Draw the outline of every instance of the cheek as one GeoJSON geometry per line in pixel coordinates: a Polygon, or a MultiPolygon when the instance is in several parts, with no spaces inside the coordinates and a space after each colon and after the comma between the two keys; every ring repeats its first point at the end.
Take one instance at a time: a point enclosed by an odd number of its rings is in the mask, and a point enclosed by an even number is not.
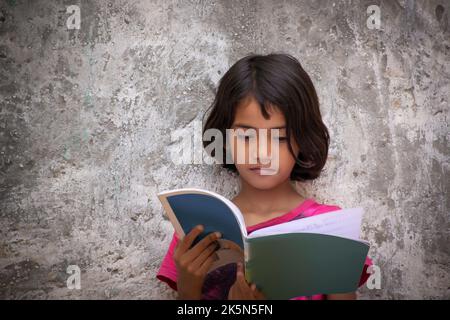
{"type": "Polygon", "coordinates": [[[245,143],[240,143],[236,137],[234,139],[234,147],[230,150],[232,150],[232,156],[234,163],[236,166],[245,165],[248,160],[248,148],[247,148],[245,143]],[[240,153],[241,161],[243,160],[245,162],[243,163],[238,161],[238,145],[240,145],[242,149],[241,148],[240,153]]]}
{"type": "MultiPolygon", "coordinates": [[[[282,143],[284,144],[280,144],[280,165],[282,169],[289,170],[293,167],[295,163],[295,159],[289,150],[287,143],[282,143]]],[[[296,148],[292,151],[296,152],[296,148]]]]}

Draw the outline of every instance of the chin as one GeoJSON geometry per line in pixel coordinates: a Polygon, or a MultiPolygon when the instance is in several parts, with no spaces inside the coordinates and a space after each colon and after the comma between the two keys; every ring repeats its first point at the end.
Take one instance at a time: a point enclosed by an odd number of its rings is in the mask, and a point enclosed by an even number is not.
{"type": "Polygon", "coordinates": [[[273,188],[277,186],[283,182],[279,175],[258,176],[251,174],[246,173],[246,174],[241,175],[241,176],[248,184],[257,189],[264,190],[268,190],[273,188]]]}
{"type": "Polygon", "coordinates": [[[279,184],[270,184],[264,183],[266,184],[260,183],[255,183],[249,182],[247,181],[248,184],[252,185],[255,189],[262,190],[270,190],[276,187],[279,184]]]}

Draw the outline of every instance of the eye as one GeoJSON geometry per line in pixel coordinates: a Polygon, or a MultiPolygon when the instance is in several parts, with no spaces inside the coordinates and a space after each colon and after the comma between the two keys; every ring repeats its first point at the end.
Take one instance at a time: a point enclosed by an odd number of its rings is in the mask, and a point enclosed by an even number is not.
{"type": "Polygon", "coordinates": [[[277,137],[279,138],[275,137],[274,139],[278,139],[278,141],[283,142],[287,141],[287,137],[277,137]]]}
{"type": "Polygon", "coordinates": [[[244,140],[249,140],[247,139],[253,137],[253,135],[245,134],[246,133],[242,134],[238,133],[237,136],[238,138],[244,140]]]}

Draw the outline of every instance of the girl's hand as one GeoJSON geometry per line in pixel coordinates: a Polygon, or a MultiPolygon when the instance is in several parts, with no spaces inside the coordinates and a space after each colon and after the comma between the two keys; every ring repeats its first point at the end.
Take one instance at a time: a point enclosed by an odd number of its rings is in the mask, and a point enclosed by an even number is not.
{"type": "Polygon", "coordinates": [[[255,284],[248,284],[244,276],[244,272],[242,263],[238,263],[237,270],[236,279],[235,283],[231,287],[228,296],[228,300],[264,300],[267,298],[257,289],[255,284]]]}
{"type": "Polygon", "coordinates": [[[215,240],[219,239],[221,236],[220,232],[215,232],[208,235],[191,248],[190,247],[195,239],[203,230],[203,226],[198,225],[189,232],[183,239],[178,242],[173,255],[174,261],[176,265],[178,277],[177,282],[178,299],[201,299],[203,282],[208,271],[213,262],[218,258],[215,253],[219,246],[215,240]]]}

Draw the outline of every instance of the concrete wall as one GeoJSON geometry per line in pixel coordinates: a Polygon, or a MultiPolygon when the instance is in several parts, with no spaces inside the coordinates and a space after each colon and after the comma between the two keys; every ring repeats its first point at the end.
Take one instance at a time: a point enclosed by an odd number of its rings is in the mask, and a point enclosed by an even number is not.
{"type": "Polygon", "coordinates": [[[449,253],[449,181],[450,3],[446,1],[165,1],[29,1],[7,0],[0,5],[0,298],[33,299],[75,298],[150,299],[173,298],[172,291],[153,279],[169,243],[172,230],[155,195],[157,191],[176,187],[195,186],[213,190],[230,198],[238,191],[238,178],[210,165],[175,165],[170,161],[171,132],[197,122],[212,101],[217,82],[230,65],[248,53],[287,52],[297,57],[312,77],[320,97],[323,116],[332,136],[330,156],[322,176],[313,183],[298,184],[299,192],[323,202],[347,207],[362,206],[366,209],[363,234],[372,244],[371,255],[382,272],[382,288],[378,290],[361,289],[361,298],[450,298],[449,253]],[[66,287],[67,265],[78,265],[81,270],[81,290],[70,290],[66,287]],[[66,21],[71,15],[65,9],[73,3],[81,8],[81,29],[67,30],[66,21]],[[366,7],[379,4],[381,19],[380,29],[368,29],[366,7]]]}

